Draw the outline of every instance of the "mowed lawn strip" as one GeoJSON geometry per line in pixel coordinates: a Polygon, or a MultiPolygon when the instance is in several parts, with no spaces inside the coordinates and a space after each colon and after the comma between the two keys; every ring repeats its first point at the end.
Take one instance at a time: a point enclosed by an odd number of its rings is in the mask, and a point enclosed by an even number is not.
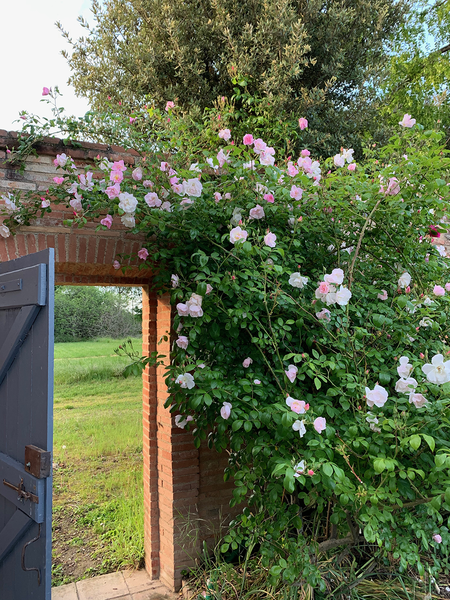
{"type": "MultiPolygon", "coordinates": [[[[140,377],[122,378],[121,373],[129,360],[114,354],[114,350],[121,342],[117,340],[103,339],[96,341],[55,344],[54,447],[54,520],[53,586],[122,568],[138,567],[143,558],[142,413],[142,381],[140,377]]],[[[132,345],[140,350],[141,339],[136,339],[132,345]]]]}

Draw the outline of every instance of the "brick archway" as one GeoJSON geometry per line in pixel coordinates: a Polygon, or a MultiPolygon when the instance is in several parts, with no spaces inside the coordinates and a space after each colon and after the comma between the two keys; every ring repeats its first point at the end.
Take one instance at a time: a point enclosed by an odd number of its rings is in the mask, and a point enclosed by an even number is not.
{"type": "MultiPolygon", "coordinates": [[[[181,570],[192,565],[195,556],[199,554],[205,540],[210,548],[222,523],[237,513],[229,509],[232,487],[231,482],[224,483],[222,474],[228,457],[210,450],[204,444],[198,451],[193,445],[191,435],[174,426],[172,415],[164,406],[168,396],[164,378],[164,366],[146,369],[143,375],[143,454],[144,466],[145,552],[146,570],[153,579],[160,579],[166,586],[175,591],[181,586],[181,570]]],[[[138,264],[129,259],[120,262],[127,267],[126,273],[113,268],[112,263],[118,254],[135,255],[144,242],[144,238],[138,238],[121,226],[113,226],[110,231],[95,231],[96,224],[88,223],[84,229],[66,228],[62,222],[71,216],[70,212],[57,206],[52,214],[36,219],[32,226],[20,228],[17,234],[6,239],[0,237],[0,261],[6,261],[51,247],[55,249],[57,283],[69,285],[130,285],[143,287],[143,352],[170,355],[170,342],[163,340],[165,334],[170,341],[171,310],[169,294],[161,296],[151,291],[152,273],[148,270],[140,270],[138,264]]],[[[17,133],[0,130],[0,195],[13,190],[31,190],[38,193],[46,189],[57,172],[53,164],[56,154],[67,153],[80,165],[90,164],[97,155],[106,156],[110,161],[121,160],[133,166],[139,159],[138,153],[118,147],[86,143],[69,146],[55,138],[46,138],[36,146],[37,156],[29,156],[24,173],[8,165],[6,149],[17,146],[17,133]]]]}

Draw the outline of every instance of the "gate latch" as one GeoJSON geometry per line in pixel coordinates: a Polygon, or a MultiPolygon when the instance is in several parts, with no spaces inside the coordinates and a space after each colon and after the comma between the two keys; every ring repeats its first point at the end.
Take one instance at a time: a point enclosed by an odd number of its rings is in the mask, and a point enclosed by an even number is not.
{"type": "Polygon", "coordinates": [[[45,451],[38,447],[33,445],[27,445],[25,448],[25,470],[37,478],[40,479],[49,477],[51,473],[51,452],[45,451]]]}
{"type": "Polygon", "coordinates": [[[18,492],[18,500],[29,500],[34,503],[39,504],[39,497],[33,493],[25,491],[24,483],[22,478],[18,486],[15,486],[3,479],[3,484],[8,487],[18,492]]]}

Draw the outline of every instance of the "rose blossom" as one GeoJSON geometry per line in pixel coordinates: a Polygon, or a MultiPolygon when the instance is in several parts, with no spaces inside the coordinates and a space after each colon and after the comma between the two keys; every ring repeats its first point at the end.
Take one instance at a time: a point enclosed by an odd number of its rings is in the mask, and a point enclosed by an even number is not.
{"type": "Polygon", "coordinates": [[[437,384],[442,384],[446,383],[450,381],[450,361],[444,362],[444,358],[442,354],[436,354],[432,359],[431,364],[426,364],[422,366],[422,370],[425,374],[429,382],[437,384]]]}
{"type": "Polygon", "coordinates": [[[223,129],[219,131],[218,136],[220,138],[226,141],[228,141],[231,137],[231,133],[230,129],[223,129]]]}
{"type": "Polygon", "coordinates": [[[372,408],[374,405],[378,407],[383,407],[386,402],[388,398],[388,392],[380,385],[376,384],[373,390],[371,390],[367,387],[365,387],[365,392],[367,400],[367,405],[372,408]]]}
{"type": "Polygon", "coordinates": [[[267,148],[267,144],[260,138],[259,138],[255,140],[254,141],[254,151],[256,154],[260,154],[261,152],[267,148]]]}
{"type": "Polygon", "coordinates": [[[299,420],[297,419],[292,425],[292,429],[299,432],[300,438],[301,438],[305,435],[306,431],[305,424],[304,420],[299,420]]]}
{"type": "Polygon", "coordinates": [[[249,357],[242,362],[244,368],[248,368],[253,362],[253,360],[249,357]]]}
{"type": "Polygon", "coordinates": [[[345,164],[345,159],[342,155],[338,154],[334,156],[334,162],[335,166],[343,168],[345,164]]]}
{"type": "Polygon", "coordinates": [[[41,198],[41,208],[46,208],[50,206],[50,201],[44,198],[41,198]]]}
{"type": "Polygon", "coordinates": [[[194,197],[200,197],[202,192],[202,185],[200,181],[196,178],[193,178],[188,180],[184,182],[184,193],[189,196],[194,197]]]}
{"type": "Polygon", "coordinates": [[[309,277],[301,276],[300,272],[296,272],[291,274],[289,280],[289,284],[294,287],[301,289],[307,284],[308,278],[309,277]]]}
{"type": "Polygon", "coordinates": [[[63,167],[66,165],[68,158],[66,155],[67,154],[62,153],[64,154],[57,155],[53,162],[55,166],[58,166],[63,167]]]}
{"type": "Polygon", "coordinates": [[[421,408],[428,402],[427,400],[422,394],[411,391],[410,395],[409,396],[409,403],[413,404],[417,408],[421,408]]]}
{"type": "Polygon", "coordinates": [[[249,215],[251,219],[261,219],[265,217],[264,209],[258,203],[254,208],[250,210],[249,215]]]}
{"type": "Polygon", "coordinates": [[[193,421],[193,417],[189,415],[185,418],[184,419],[182,415],[179,415],[175,416],[175,425],[180,428],[184,429],[187,423],[193,421]]]}
{"type": "Polygon", "coordinates": [[[50,94],[50,89],[46,87],[43,87],[42,96],[46,96],[50,94]]]}
{"type": "Polygon", "coordinates": [[[403,289],[409,286],[411,281],[411,275],[407,272],[406,272],[402,274],[398,281],[398,287],[403,288],[403,289]]]}
{"type": "Polygon", "coordinates": [[[119,183],[117,183],[112,186],[106,188],[105,191],[109,199],[113,199],[119,196],[121,192],[119,183]]]}
{"type": "Polygon", "coordinates": [[[173,109],[175,106],[174,102],[172,101],[167,101],[165,108],[166,112],[170,111],[169,110],[169,109],[173,109]]]}
{"type": "Polygon", "coordinates": [[[109,229],[111,228],[113,221],[113,220],[112,216],[108,214],[107,216],[100,221],[101,225],[105,226],[109,229]]]}
{"type": "Polygon", "coordinates": [[[131,194],[123,192],[119,196],[119,207],[126,213],[133,213],[136,209],[138,202],[136,198],[131,194]]]}
{"type": "Polygon", "coordinates": [[[410,374],[413,368],[413,367],[409,362],[409,358],[405,356],[401,356],[399,360],[399,365],[397,368],[398,375],[403,378],[407,378],[410,374]]]}
{"type": "Polygon", "coordinates": [[[162,203],[161,198],[160,200],[156,192],[148,192],[144,197],[144,199],[146,203],[149,207],[160,207],[162,203]]]}
{"type": "Polygon", "coordinates": [[[407,128],[412,128],[416,123],[416,119],[411,118],[411,115],[407,114],[405,114],[402,120],[402,121],[399,122],[400,125],[407,128]]]}
{"type": "Polygon", "coordinates": [[[386,290],[382,290],[382,294],[378,294],[377,297],[379,300],[383,300],[383,301],[388,299],[388,295],[386,290]]]}
{"type": "Polygon", "coordinates": [[[121,223],[125,226],[131,228],[135,226],[135,219],[132,213],[126,213],[125,214],[121,216],[121,223]]]}
{"type": "Polygon", "coordinates": [[[309,408],[309,404],[305,403],[306,402],[302,400],[298,400],[289,396],[286,399],[286,403],[289,408],[294,412],[297,414],[304,414],[309,408]]]}
{"type": "Polygon", "coordinates": [[[254,382],[255,385],[260,385],[261,383],[261,381],[257,379],[255,379],[254,382]]]}
{"type": "Polygon", "coordinates": [[[326,419],[322,417],[317,417],[314,421],[313,425],[315,429],[319,434],[326,429],[326,419]]]}
{"type": "Polygon", "coordinates": [[[252,134],[245,134],[243,138],[243,144],[246,145],[252,145],[254,141],[253,138],[252,134]]]}
{"type": "Polygon", "coordinates": [[[124,163],[124,162],[123,158],[122,160],[113,162],[112,166],[112,170],[117,171],[121,171],[123,172],[127,170],[127,168],[124,163]]]}
{"type": "Polygon", "coordinates": [[[6,238],[10,236],[10,231],[8,227],[6,225],[2,224],[0,226],[0,236],[3,236],[1,237],[6,238]]]}
{"type": "Polygon", "coordinates": [[[179,276],[175,274],[172,274],[171,276],[171,280],[172,288],[177,288],[179,284],[179,276]]]}
{"type": "Polygon", "coordinates": [[[179,316],[189,316],[189,308],[187,305],[187,304],[182,303],[178,303],[176,306],[177,311],[179,316]]]}
{"type": "Polygon", "coordinates": [[[222,196],[219,192],[215,192],[214,195],[215,202],[218,203],[221,199],[222,201],[222,196]]]}
{"type": "Polygon", "coordinates": [[[230,231],[230,242],[234,244],[241,241],[245,242],[248,236],[248,232],[244,230],[242,230],[240,226],[236,227],[230,231]]]}
{"type": "Polygon", "coordinates": [[[323,308],[320,312],[316,313],[316,317],[320,320],[325,320],[329,322],[330,320],[330,316],[331,314],[329,310],[325,308],[323,308]]]}
{"type": "Polygon", "coordinates": [[[206,291],[206,295],[208,295],[212,292],[214,288],[208,283],[207,286],[206,291]]]}
{"type": "Polygon", "coordinates": [[[299,126],[300,129],[303,130],[307,128],[308,126],[308,122],[306,118],[301,117],[298,122],[299,126]]]}
{"type": "Polygon", "coordinates": [[[432,538],[435,542],[439,544],[442,543],[442,539],[441,535],[437,534],[434,534],[432,537],[432,538]]]}
{"type": "Polygon", "coordinates": [[[120,184],[123,180],[123,172],[119,170],[112,170],[110,174],[110,181],[115,182],[113,183],[120,184]]]}
{"type": "Polygon", "coordinates": [[[290,192],[290,197],[297,201],[301,200],[303,192],[303,189],[294,185],[292,185],[290,192]]]}
{"type": "Polygon", "coordinates": [[[177,346],[182,349],[187,349],[189,342],[188,338],[185,336],[179,336],[176,341],[177,346]]]}
{"type": "Polygon", "coordinates": [[[350,163],[347,168],[348,168],[348,170],[353,172],[354,171],[356,170],[356,163],[350,163]]]}
{"type": "Polygon", "coordinates": [[[116,259],[113,263],[114,270],[115,268],[116,270],[120,268],[121,266],[120,264],[116,259]]]}
{"type": "Polygon", "coordinates": [[[138,251],[138,257],[143,260],[147,260],[146,259],[149,255],[149,253],[147,249],[146,248],[142,248],[142,249],[138,251]]]}
{"type": "Polygon", "coordinates": [[[343,282],[344,277],[344,273],[342,269],[338,268],[334,269],[331,274],[326,274],[324,277],[324,281],[331,284],[341,285],[343,282]]]}
{"type": "Polygon", "coordinates": [[[232,406],[232,404],[228,402],[224,402],[222,407],[221,408],[220,413],[222,418],[226,420],[230,417],[232,406]]]}
{"type": "Polygon", "coordinates": [[[64,182],[64,178],[62,177],[54,177],[53,179],[54,183],[58,184],[59,185],[63,183],[64,182]]]}
{"type": "Polygon", "coordinates": [[[181,388],[185,388],[192,389],[195,385],[194,377],[189,373],[184,373],[186,374],[181,374],[176,378],[175,383],[180,384],[181,388]]]}
{"type": "Polygon", "coordinates": [[[306,467],[305,462],[303,459],[302,461],[301,461],[293,467],[294,472],[295,470],[294,477],[298,477],[302,474],[304,473],[306,467]]]}
{"type": "Polygon", "coordinates": [[[285,373],[290,382],[292,383],[294,382],[297,375],[298,369],[295,365],[290,365],[289,364],[287,372],[286,370],[285,373]]]}
{"type": "Polygon", "coordinates": [[[274,195],[272,193],[271,193],[264,194],[263,199],[270,203],[274,203],[274,195]]]}
{"type": "Polygon", "coordinates": [[[138,181],[140,181],[141,180],[143,176],[142,170],[139,166],[132,171],[132,176],[133,180],[138,181]]]}
{"type": "Polygon", "coordinates": [[[444,296],[445,294],[445,290],[442,286],[436,285],[435,285],[433,289],[433,294],[437,296],[444,296]]]}
{"type": "Polygon", "coordinates": [[[264,240],[264,242],[266,246],[273,248],[276,246],[276,235],[270,232],[269,232],[265,235],[264,240]]]}
{"type": "Polygon", "coordinates": [[[408,393],[408,394],[414,391],[418,384],[416,380],[411,377],[407,377],[409,378],[401,378],[396,382],[395,389],[397,392],[404,393],[408,393]]]}

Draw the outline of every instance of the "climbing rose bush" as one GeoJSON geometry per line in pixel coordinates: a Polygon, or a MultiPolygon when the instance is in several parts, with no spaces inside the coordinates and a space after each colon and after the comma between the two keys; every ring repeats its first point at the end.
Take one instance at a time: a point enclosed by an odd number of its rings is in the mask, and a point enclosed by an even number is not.
{"type": "Polygon", "coordinates": [[[103,229],[118,223],[148,238],[138,254],[141,266],[157,266],[155,282],[161,293],[170,293],[173,306],[173,348],[166,381],[170,395],[165,406],[174,414],[174,425],[190,430],[197,448],[203,442],[230,455],[225,477],[234,476],[234,503],[247,502],[224,540],[222,550],[257,544],[273,579],[302,580],[319,589],[325,589],[314,555],[347,545],[364,545],[381,560],[397,561],[400,571],[412,567],[423,575],[423,552],[432,556],[431,572],[437,573],[449,549],[450,474],[449,413],[450,392],[449,315],[450,289],[449,259],[442,243],[449,203],[449,161],[439,133],[424,130],[407,114],[387,148],[368,151],[364,163],[354,162],[352,148],[321,161],[304,148],[299,157],[278,158],[276,150],[249,132],[239,141],[227,127],[209,134],[214,147],[196,151],[189,160],[162,136],[152,144],[162,150],[145,155],[137,169],[99,157],[97,168],[82,172],[67,155],[55,157],[62,179],[42,198],[15,195],[6,199],[1,236],[51,209],[44,201],[62,202],[74,209],[70,226],[96,220],[103,229]]]}

